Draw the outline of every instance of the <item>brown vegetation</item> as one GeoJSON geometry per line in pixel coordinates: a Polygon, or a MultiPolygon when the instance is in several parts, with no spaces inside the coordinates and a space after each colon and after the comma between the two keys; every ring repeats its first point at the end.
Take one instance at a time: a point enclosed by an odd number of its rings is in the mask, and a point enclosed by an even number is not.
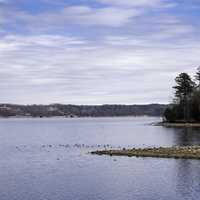
{"type": "Polygon", "coordinates": [[[139,157],[150,157],[169,158],[173,158],[192,159],[200,159],[200,146],[187,146],[179,147],[181,146],[176,146],[174,147],[169,147],[163,148],[165,147],[153,148],[135,149],[136,148],[131,149],[115,150],[105,150],[92,152],[92,154],[101,155],[120,156],[125,156],[134,157],[132,156],[139,157]]]}

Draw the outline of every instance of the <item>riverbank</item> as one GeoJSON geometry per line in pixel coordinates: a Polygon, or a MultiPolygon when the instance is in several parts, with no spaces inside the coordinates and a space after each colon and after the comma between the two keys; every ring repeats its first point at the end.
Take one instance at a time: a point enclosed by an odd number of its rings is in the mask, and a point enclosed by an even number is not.
{"type": "Polygon", "coordinates": [[[200,159],[200,146],[176,146],[174,147],[169,147],[163,148],[165,147],[154,148],[150,148],[138,149],[134,148],[132,149],[112,150],[106,150],[90,152],[93,154],[100,155],[119,156],[138,157],[151,157],[166,158],[170,158],[193,159],[200,159]]]}
{"type": "Polygon", "coordinates": [[[155,123],[152,125],[156,126],[171,127],[187,127],[185,128],[189,127],[200,128],[200,123],[176,123],[162,122],[158,122],[160,123],[155,123]]]}

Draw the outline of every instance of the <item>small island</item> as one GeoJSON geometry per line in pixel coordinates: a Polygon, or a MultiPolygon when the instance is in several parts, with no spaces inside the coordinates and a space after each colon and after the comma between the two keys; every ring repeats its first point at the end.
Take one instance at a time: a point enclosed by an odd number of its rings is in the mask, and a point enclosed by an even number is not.
{"type": "Polygon", "coordinates": [[[186,159],[200,159],[200,146],[186,146],[178,147],[180,146],[176,146],[172,147],[168,147],[150,148],[138,149],[134,148],[132,149],[112,150],[106,150],[90,152],[93,154],[100,155],[119,156],[138,157],[148,157],[167,158],[186,159]]]}

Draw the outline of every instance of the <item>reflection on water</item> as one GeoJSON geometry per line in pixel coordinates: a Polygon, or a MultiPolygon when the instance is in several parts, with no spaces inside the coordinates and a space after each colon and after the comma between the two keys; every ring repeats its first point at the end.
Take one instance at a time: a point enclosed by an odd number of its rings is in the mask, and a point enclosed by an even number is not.
{"type": "Polygon", "coordinates": [[[130,200],[134,199],[139,200],[152,200],[156,199],[169,200],[199,199],[200,191],[200,161],[196,160],[141,158],[111,157],[91,155],[87,152],[98,149],[110,148],[166,146],[179,145],[191,145],[200,143],[200,129],[188,128],[167,128],[148,125],[160,119],[156,118],[139,118],[98,118],[94,119],[90,118],[84,119],[1,119],[0,122],[0,191],[0,200],[9,200],[13,199],[18,200],[28,199],[35,200],[85,200],[108,200],[112,199],[119,200],[130,200]]]}
{"type": "Polygon", "coordinates": [[[200,144],[200,129],[196,128],[176,128],[172,129],[173,131],[173,132],[177,138],[177,145],[191,145],[200,144]]]}

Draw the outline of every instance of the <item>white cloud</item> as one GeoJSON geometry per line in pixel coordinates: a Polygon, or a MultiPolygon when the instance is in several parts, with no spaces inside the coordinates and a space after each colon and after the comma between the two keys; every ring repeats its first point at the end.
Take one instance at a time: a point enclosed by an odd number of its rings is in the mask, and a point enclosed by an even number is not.
{"type": "Polygon", "coordinates": [[[4,23],[4,25],[9,24],[13,26],[19,26],[23,24],[22,29],[35,30],[33,31],[40,30],[46,30],[53,29],[66,28],[66,26],[76,25],[91,26],[116,27],[124,26],[133,20],[134,18],[142,15],[143,11],[134,9],[113,7],[94,8],[87,6],[70,6],[72,7],[67,6],[59,10],[46,12],[42,12],[37,14],[32,14],[27,12],[16,10],[11,10],[7,9],[3,10],[0,14],[0,23],[4,23]]]}
{"type": "Polygon", "coordinates": [[[172,45],[147,38],[138,38],[129,36],[125,37],[117,36],[108,37],[104,40],[100,41],[95,44],[88,43],[87,40],[72,37],[55,35],[27,36],[21,36],[13,35],[4,37],[0,41],[0,75],[1,79],[0,88],[1,92],[0,101],[6,101],[10,102],[13,100],[17,103],[54,103],[52,102],[87,104],[112,103],[139,103],[162,102],[168,102],[170,94],[170,89],[173,83],[173,78],[180,72],[184,70],[188,72],[192,71],[199,63],[200,43],[188,40],[184,40],[178,43],[172,45]],[[157,99],[151,95],[160,93],[157,99]],[[116,43],[108,42],[114,40],[120,43],[116,43]]]}
{"type": "Polygon", "coordinates": [[[133,7],[142,7],[146,8],[148,7],[155,8],[171,8],[176,6],[176,3],[167,1],[168,0],[96,0],[99,2],[108,5],[118,6],[133,7]]]}
{"type": "Polygon", "coordinates": [[[36,13],[28,12],[28,10],[13,9],[13,7],[5,7],[0,10],[0,23],[5,25],[8,24],[14,27],[19,25],[23,29],[35,31],[39,30],[44,32],[48,30],[65,28],[72,25],[92,26],[113,27],[119,27],[124,26],[131,23],[135,23],[137,18],[145,16],[146,11],[142,8],[151,7],[159,7],[161,6],[166,7],[170,5],[164,1],[160,0],[136,0],[138,1],[130,0],[117,1],[113,0],[100,0],[101,2],[106,4],[102,7],[93,7],[90,5],[78,5],[70,6],[64,5],[59,7],[59,9],[52,10],[48,10],[36,13]]]}
{"type": "Polygon", "coordinates": [[[106,4],[114,5],[123,6],[135,6],[133,7],[138,6],[153,6],[157,5],[156,6],[161,4],[161,0],[97,0],[100,2],[106,4]]]}
{"type": "Polygon", "coordinates": [[[8,35],[6,36],[5,36],[0,44],[1,44],[0,51],[5,51],[8,49],[12,48],[16,50],[20,48],[27,47],[35,46],[42,47],[49,47],[53,48],[54,46],[59,47],[57,46],[63,47],[61,46],[80,45],[85,44],[86,41],[84,41],[75,37],[70,37],[55,35],[36,35],[25,37],[27,36],[18,35],[17,37],[14,35],[8,35]]]}
{"type": "Polygon", "coordinates": [[[36,13],[21,9],[13,9],[13,7],[0,7],[0,24],[2,24],[0,32],[0,92],[0,102],[27,103],[54,103],[52,102],[87,104],[110,103],[133,103],[168,102],[174,77],[181,71],[191,72],[199,65],[200,43],[193,37],[198,31],[196,27],[187,23],[185,19],[169,13],[164,10],[156,10],[152,16],[152,8],[172,8],[175,4],[167,0],[143,0],[139,1],[129,0],[97,0],[102,3],[99,7],[92,4],[85,4],[70,6],[66,4],[55,9],[42,11],[36,13]],[[5,32],[1,31],[6,27],[5,32]]]}
{"type": "Polygon", "coordinates": [[[137,16],[141,14],[140,12],[132,9],[125,9],[109,7],[105,8],[97,9],[86,7],[67,7],[63,12],[63,17],[67,20],[72,20],[73,22],[74,23],[90,25],[96,25],[115,26],[119,26],[123,25],[127,23],[132,19],[130,18],[137,16]]]}
{"type": "Polygon", "coordinates": [[[173,25],[166,25],[160,26],[160,32],[155,34],[154,35],[155,38],[160,39],[167,39],[171,38],[178,37],[185,35],[191,34],[196,31],[195,30],[193,26],[181,24],[177,24],[173,25]]]}
{"type": "Polygon", "coordinates": [[[85,6],[75,6],[71,7],[66,7],[58,12],[54,12],[44,13],[37,15],[31,16],[33,15],[27,14],[22,14],[17,18],[23,21],[27,21],[27,25],[28,24],[38,27],[37,26],[49,27],[54,26],[64,26],[72,24],[84,25],[91,26],[89,25],[104,26],[117,27],[122,26],[126,24],[131,21],[132,18],[141,15],[141,11],[132,9],[127,9],[111,7],[101,8],[93,8],[85,6]]]}
{"type": "Polygon", "coordinates": [[[128,36],[114,36],[110,35],[112,36],[107,36],[104,38],[104,42],[109,45],[124,46],[141,46],[143,45],[147,46],[148,45],[146,40],[145,39],[141,39],[137,38],[138,39],[128,36]]]}

